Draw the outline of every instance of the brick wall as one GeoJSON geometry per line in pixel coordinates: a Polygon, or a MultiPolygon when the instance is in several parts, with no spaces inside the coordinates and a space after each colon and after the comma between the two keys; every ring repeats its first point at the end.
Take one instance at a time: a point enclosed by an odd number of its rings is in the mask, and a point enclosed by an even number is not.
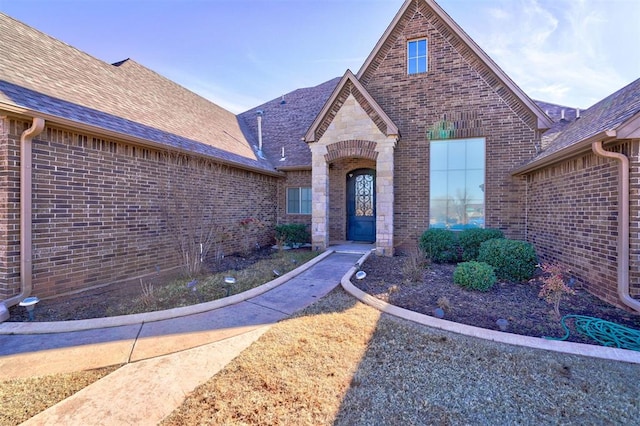
{"type": "MultiPolygon", "coordinates": [[[[213,215],[223,237],[220,250],[223,254],[244,250],[246,244],[272,244],[275,221],[278,178],[218,165],[207,160],[186,162],[158,151],[117,141],[101,139],[97,137],[47,125],[44,131],[33,143],[33,293],[41,298],[125,279],[152,272],[158,267],[165,269],[179,265],[179,257],[173,243],[175,239],[168,230],[163,208],[167,194],[189,194],[187,206],[199,205],[201,199],[207,213],[213,215]],[[239,222],[248,217],[259,219],[262,225],[245,231],[239,222]]],[[[1,204],[3,227],[11,230],[1,250],[15,254],[7,257],[2,267],[1,290],[0,297],[5,298],[18,293],[19,289],[19,221],[17,212],[19,208],[19,162],[8,160],[3,156],[2,186],[9,182],[9,205],[1,204]]],[[[4,126],[8,126],[7,144],[0,140],[0,149],[14,152],[19,143],[19,134],[30,125],[19,120],[5,119],[4,126]]]]}
{"type": "Polygon", "coordinates": [[[433,13],[425,3],[419,2],[419,13],[414,13],[414,7],[402,18],[373,62],[362,74],[361,81],[368,91],[399,128],[401,138],[396,147],[394,184],[395,188],[395,241],[401,243],[417,237],[429,226],[429,150],[428,129],[440,120],[452,121],[457,126],[453,138],[486,137],[486,171],[485,184],[486,226],[503,229],[507,237],[524,239],[524,181],[510,176],[511,170],[535,155],[535,144],[539,137],[536,130],[536,118],[458,38],[433,13]],[[406,41],[418,37],[428,37],[429,70],[426,74],[406,75],[406,41]]]}
{"type": "MultiPolygon", "coordinates": [[[[618,183],[618,165],[615,161],[599,157],[591,152],[547,167],[529,174],[527,193],[527,239],[534,244],[541,259],[545,261],[558,261],[570,266],[573,275],[593,294],[613,304],[621,306],[617,294],[617,285],[618,183]]],[[[634,143],[620,144],[607,150],[622,152],[630,156],[632,167],[632,192],[630,206],[631,226],[630,283],[632,295],[640,295],[640,275],[638,227],[639,208],[638,191],[638,140],[634,143]]]]}
{"type": "Polygon", "coordinates": [[[10,133],[9,120],[5,118],[0,118],[0,278],[0,297],[13,294],[20,283],[20,260],[19,253],[20,249],[19,208],[20,181],[19,176],[19,152],[16,148],[19,144],[19,136],[10,133]]]}

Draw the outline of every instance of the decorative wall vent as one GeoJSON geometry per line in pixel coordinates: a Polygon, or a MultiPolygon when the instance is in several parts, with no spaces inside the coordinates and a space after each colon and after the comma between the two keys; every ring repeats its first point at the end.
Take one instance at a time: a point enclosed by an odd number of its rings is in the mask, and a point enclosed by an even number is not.
{"type": "Polygon", "coordinates": [[[455,138],[455,127],[454,123],[446,120],[439,120],[432,125],[427,131],[427,138],[430,140],[438,140],[455,138]]]}

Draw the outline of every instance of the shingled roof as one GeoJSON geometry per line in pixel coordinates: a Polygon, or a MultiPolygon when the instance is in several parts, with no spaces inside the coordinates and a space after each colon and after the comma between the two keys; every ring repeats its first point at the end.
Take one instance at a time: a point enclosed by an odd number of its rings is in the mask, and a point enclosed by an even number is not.
{"type": "Polygon", "coordinates": [[[590,145],[594,138],[611,139],[606,133],[617,130],[627,122],[640,115],[640,79],[638,79],[582,112],[578,118],[566,125],[558,134],[550,145],[528,163],[517,169],[514,173],[522,173],[533,170],[566,153],[572,154],[582,150],[590,149],[590,145]]]}
{"type": "Polygon", "coordinates": [[[124,139],[131,137],[170,149],[187,150],[216,158],[236,165],[273,173],[274,167],[266,160],[258,157],[251,146],[256,144],[235,115],[132,60],[121,61],[115,64],[108,64],[32,28],[0,12],[0,108],[43,116],[47,120],[75,123],[122,136],[124,139]]]}
{"type": "Polygon", "coordinates": [[[311,153],[308,146],[303,140],[305,134],[339,82],[341,77],[338,77],[313,87],[299,89],[240,114],[240,118],[249,130],[252,138],[258,141],[258,130],[257,121],[258,111],[262,111],[262,120],[263,152],[278,169],[297,168],[311,168],[311,153]],[[284,160],[280,161],[283,147],[285,153],[284,160]]]}

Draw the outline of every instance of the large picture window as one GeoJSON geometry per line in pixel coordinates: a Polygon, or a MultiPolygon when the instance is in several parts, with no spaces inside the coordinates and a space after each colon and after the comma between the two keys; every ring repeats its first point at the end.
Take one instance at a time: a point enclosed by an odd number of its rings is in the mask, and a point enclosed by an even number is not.
{"type": "Polygon", "coordinates": [[[295,188],[287,188],[287,214],[311,214],[311,187],[297,187],[295,188]]]}
{"type": "Polygon", "coordinates": [[[407,42],[407,70],[408,74],[413,74],[424,73],[428,71],[427,39],[419,39],[417,40],[412,40],[407,42]]]}
{"type": "Polygon", "coordinates": [[[485,168],[485,139],[481,138],[467,139],[430,141],[430,227],[435,228],[460,229],[476,227],[484,227],[485,212],[484,208],[485,168]]]}

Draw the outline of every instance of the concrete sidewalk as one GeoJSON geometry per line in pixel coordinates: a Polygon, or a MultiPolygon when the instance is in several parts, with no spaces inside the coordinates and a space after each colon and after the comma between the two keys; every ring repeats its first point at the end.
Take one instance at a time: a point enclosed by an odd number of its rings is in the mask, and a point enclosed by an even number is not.
{"type": "Polygon", "coordinates": [[[29,420],[24,424],[156,424],[178,406],[189,392],[215,374],[237,355],[262,335],[272,325],[311,304],[339,285],[342,278],[372,246],[355,244],[334,247],[318,261],[291,279],[257,296],[212,310],[158,321],[66,332],[38,334],[0,334],[0,379],[34,376],[87,369],[116,364],[126,364],[118,370],[29,420]]]}

